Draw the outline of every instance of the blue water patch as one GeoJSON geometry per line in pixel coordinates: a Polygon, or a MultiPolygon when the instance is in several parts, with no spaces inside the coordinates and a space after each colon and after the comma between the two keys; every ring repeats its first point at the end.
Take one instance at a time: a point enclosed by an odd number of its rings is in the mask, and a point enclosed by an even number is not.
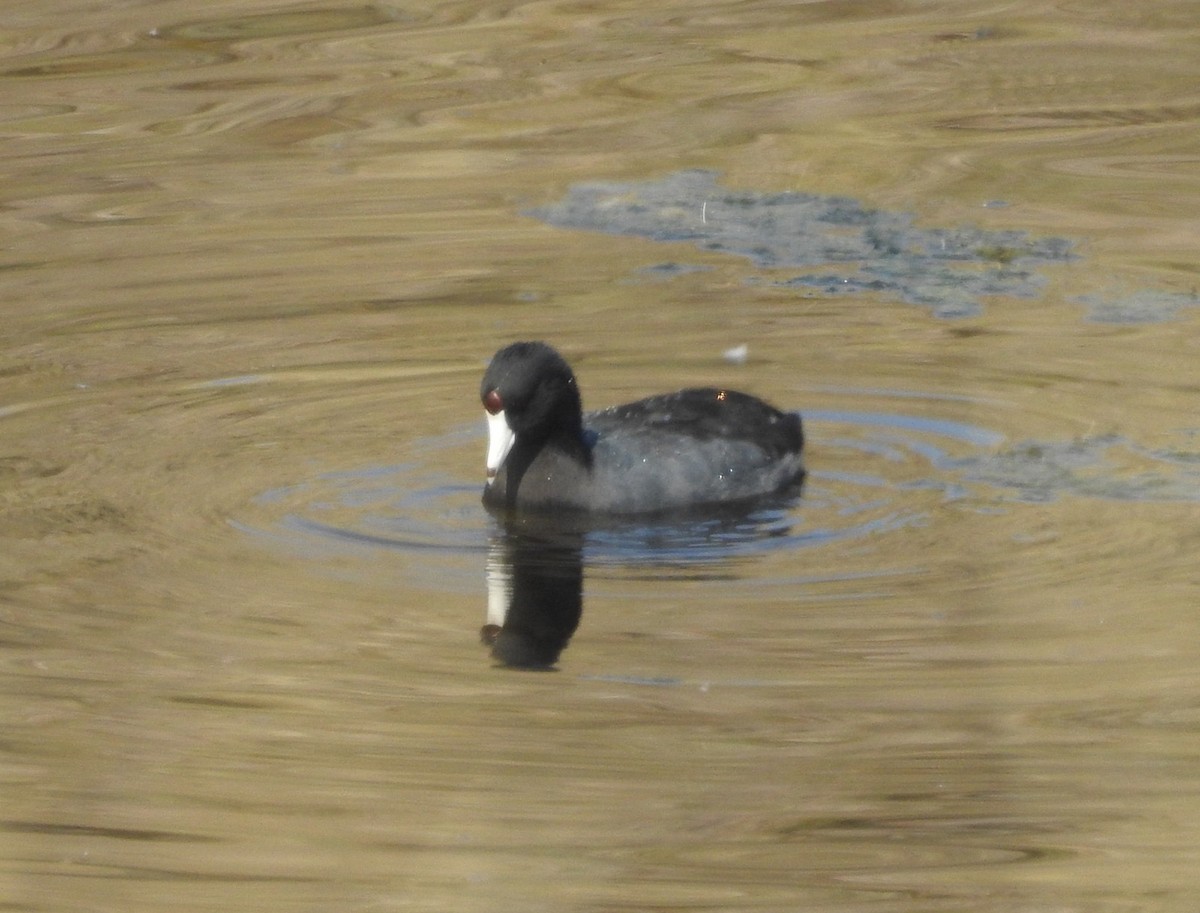
{"type": "Polygon", "coordinates": [[[594,182],[574,185],[563,199],[526,213],[555,226],[647,238],[656,241],[690,243],[703,250],[747,257],[755,266],[773,271],[756,279],[821,295],[879,293],[928,308],[940,318],[977,316],[988,296],[1035,297],[1047,282],[1040,268],[1077,258],[1071,242],[1059,237],[1036,237],[1019,230],[988,230],[975,227],[923,228],[916,225],[914,215],[868,208],[852,198],[793,192],[767,193],[731,190],[718,185],[715,171],[689,169],[646,183],[594,182]],[[805,271],[781,278],[779,272],[799,268],[805,271]]]}
{"type": "Polygon", "coordinates": [[[639,275],[651,278],[668,279],[691,273],[709,271],[711,267],[695,264],[690,264],[675,262],[664,262],[641,268],[636,271],[639,275]]]}
{"type": "Polygon", "coordinates": [[[1088,307],[1087,317],[1090,321],[1099,323],[1134,324],[1163,322],[1176,318],[1182,309],[1200,306],[1200,297],[1195,293],[1184,293],[1150,289],[1145,289],[1128,294],[1108,297],[1097,294],[1083,296],[1076,300],[1088,307]]]}
{"type": "Polygon", "coordinates": [[[993,453],[982,453],[949,461],[946,467],[960,474],[965,482],[985,485],[1001,491],[1003,499],[1029,503],[1045,503],[1069,496],[1121,501],[1152,502],[1200,502],[1200,451],[1189,446],[1154,449],[1144,448],[1118,435],[1093,436],[1067,441],[1023,441],[993,453]]]}

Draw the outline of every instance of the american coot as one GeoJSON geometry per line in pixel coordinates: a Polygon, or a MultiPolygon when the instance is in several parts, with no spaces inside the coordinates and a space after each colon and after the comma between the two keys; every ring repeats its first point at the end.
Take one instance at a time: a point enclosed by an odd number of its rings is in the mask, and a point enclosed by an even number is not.
{"type": "Polygon", "coordinates": [[[744,501],[787,489],[802,480],[802,426],[798,414],[781,412],[755,397],[725,389],[697,388],[661,395],[583,415],[577,382],[569,366],[553,348],[541,342],[517,342],[498,351],[484,374],[480,391],[488,422],[487,483],[482,500],[489,508],[523,512],[569,511],[619,515],[659,513],[744,501]]]}

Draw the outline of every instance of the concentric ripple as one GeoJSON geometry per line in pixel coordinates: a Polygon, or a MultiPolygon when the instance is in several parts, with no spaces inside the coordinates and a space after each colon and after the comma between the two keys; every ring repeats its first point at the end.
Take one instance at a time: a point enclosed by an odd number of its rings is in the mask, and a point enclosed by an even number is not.
{"type": "MultiPolygon", "coordinates": [[[[934,504],[965,495],[957,463],[993,450],[1001,441],[1001,435],[983,427],[915,415],[843,411],[810,411],[805,414],[812,441],[812,466],[801,494],[762,503],[753,510],[704,517],[622,523],[589,530],[583,545],[588,566],[626,570],[653,565],[658,571],[709,564],[722,565],[771,552],[812,548],[886,534],[926,521],[934,504]]],[[[251,505],[256,518],[240,517],[230,522],[249,535],[308,558],[366,556],[382,550],[407,557],[407,570],[448,589],[477,588],[479,562],[499,528],[479,504],[481,480],[449,477],[439,466],[442,454],[462,448],[482,448],[482,430],[473,426],[411,444],[405,462],[322,473],[314,478],[262,492],[251,505]]]]}
{"type": "MultiPolygon", "coordinates": [[[[1067,497],[1087,497],[1107,500],[1200,501],[1200,456],[1186,445],[1195,438],[1183,433],[1178,447],[1154,450],[1110,435],[1070,441],[1006,441],[1002,433],[979,425],[902,411],[805,410],[810,470],[801,494],[758,504],[753,511],[613,524],[589,529],[583,541],[586,566],[606,575],[636,575],[651,569],[654,575],[720,573],[764,554],[867,542],[925,523],[947,502],[984,513],[1067,497]]],[[[349,571],[355,560],[400,555],[397,572],[432,589],[464,592],[477,590],[481,564],[501,528],[480,506],[481,480],[456,477],[442,469],[447,454],[483,447],[482,430],[473,425],[409,444],[404,462],[325,472],[306,480],[261,492],[245,515],[229,521],[237,528],[268,545],[349,571]]]]}

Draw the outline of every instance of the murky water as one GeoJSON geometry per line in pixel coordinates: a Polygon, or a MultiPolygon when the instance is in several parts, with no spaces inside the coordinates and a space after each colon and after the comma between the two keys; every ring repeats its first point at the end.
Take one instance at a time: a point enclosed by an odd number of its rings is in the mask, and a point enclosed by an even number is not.
{"type": "Polygon", "coordinates": [[[13,910],[568,910],[1189,911],[1200,905],[1200,563],[1200,365],[1196,214],[1200,211],[1199,16],[1194,3],[1032,3],[288,4],[23,4],[6,13],[0,44],[0,275],[5,317],[0,394],[0,905],[13,910]],[[554,543],[551,588],[569,616],[554,672],[501,668],[479,638],[496,594],[529,584],[529,550],[479,507],[484,445],[477,381],[491,352],[514,338],[546,338],[572,359],[589,408],[687,385],[720,382],[804,414],[810,472],[802,495],[742,515],[606,528],[554,543]]]}

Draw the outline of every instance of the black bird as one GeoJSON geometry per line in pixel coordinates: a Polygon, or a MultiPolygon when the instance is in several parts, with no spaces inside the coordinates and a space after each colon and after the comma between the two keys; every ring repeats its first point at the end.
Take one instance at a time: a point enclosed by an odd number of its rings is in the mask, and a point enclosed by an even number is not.
{"type": "Polygon", "coordinates": [[[480,390],[489,428],[486,487],[482,498],[487,507],[512,512],[578,512],[613,515],[666,513],[743,502],[788,489],[802,481],[803,428],[799,414],[783,412],[750,395],[720,388],[694,388],[652,397],[584,415],[577,382],[568,364],[554,349],[542,342],[517,342],[498,351],[484,374],[480,390]]]}

